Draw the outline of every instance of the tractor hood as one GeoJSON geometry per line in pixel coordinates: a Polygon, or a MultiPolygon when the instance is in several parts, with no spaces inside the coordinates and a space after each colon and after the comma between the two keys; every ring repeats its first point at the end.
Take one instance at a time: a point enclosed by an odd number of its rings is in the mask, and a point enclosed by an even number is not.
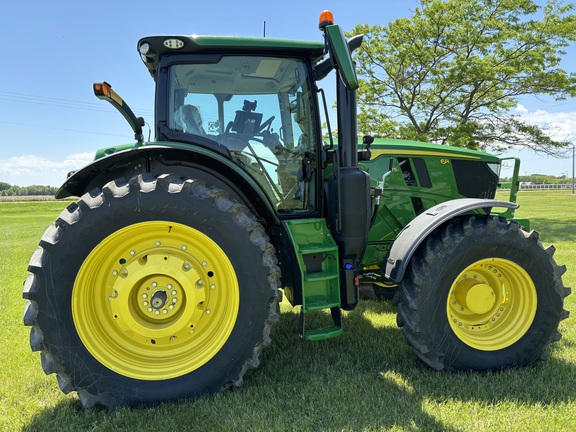
{"type": "Polygon", "coordinates": [[[500,163],[500,159],[496,156],[484,152],[457,147],[446,145],[405,140],[393,139],[386,139],[376,138],[370,148],[372,158],[382,155],[395,155],[402,154],[408,156],[430,156],[465,159],[472,160],[480,160],[490,163],[500,163]]]}

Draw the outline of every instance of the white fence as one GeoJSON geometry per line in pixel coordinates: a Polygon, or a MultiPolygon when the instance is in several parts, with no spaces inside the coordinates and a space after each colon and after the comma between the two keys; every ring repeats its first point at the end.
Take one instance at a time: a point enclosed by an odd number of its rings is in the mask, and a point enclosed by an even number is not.
{"type": "Polygon", "coordinates": [[[568,184],[532,184],[520,183],[520,189],[572,189],[573,186],[572,183],[568,184]]]}

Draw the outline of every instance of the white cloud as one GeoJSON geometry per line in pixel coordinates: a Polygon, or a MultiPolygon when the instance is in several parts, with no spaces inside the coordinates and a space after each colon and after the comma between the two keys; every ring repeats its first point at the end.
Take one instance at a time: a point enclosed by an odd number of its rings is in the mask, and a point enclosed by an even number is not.
{"type": "MultiPolygon", "coordinates": [[[[569,141],[576,142],[576,112],[572,111],[562,112],[552,112],[541,109],[530,111],[522,105],[517,105],[515,114],[519,115],[523,120],[531,124],[539,125],[545,129],[553,139],[560,141],[569,141]]],[[[547,174],[557,176],[563,175],[572,176],[572,154],[571,149],[567,151],[565,157],[552,157],[536,153],[534,151],[526,149],[513,149],[500,156],[506,156],[519,157],[521,160],[521,166],[520,171],[521,175],[534,174],[547,174]]],[[[512,175],[511,167],[504,175],[512,175]]]]}
{"type": "Polygon", "coordinates": [[[529,112],[523,105],[519,104],[516,107],[517,114],[521,115],[529,112]]]}
{"type": "Polygon", "coordinates": [[[551,112],[539,109],[532,112],[528,111],[524,106],[518,105],[515,110],[519,116],[528,123],[538,125],[544,128],[552,138],[561,141],[572,141],[576,140],[576,112],[551,112]]]}
{"type": "Polygon", "coordinates": [[[78,169],[93,160],[94,153],[78,153],[70,155],[59,161],[54,161],[47,158],[34,155],[30,155],[14,156],[7,159],[0,159],[0,181],[15,185],[24,186],[28,186],[34,184],[55,186],[59,186],[64,182],[69,171],[78,169]]]}
{"type": "Polygon", "coordinates": [[[84,165],[94,160],[94,152],[85,152],[83,153],[78,153],[68,156],[62,163],[67,166],[71,165],[75,165],[79,168],[84,165]]]}

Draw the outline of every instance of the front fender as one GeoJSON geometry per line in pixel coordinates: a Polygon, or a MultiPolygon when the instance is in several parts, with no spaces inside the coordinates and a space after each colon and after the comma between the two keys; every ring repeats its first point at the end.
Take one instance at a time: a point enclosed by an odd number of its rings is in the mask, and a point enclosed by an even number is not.
{"type": "Polygon", "coordinates": [[[415,218],[399,233],[391,247],[385,261],[384,273],[387,278],[395,282],[398,282],[403,279],[406,268],[412,256],[422,241],[438,227],[450,219],[456,216],[473,210],[482,209],[488,209],[488,213],[492,207],[501,207],[511,209],[516,209],[520,206],[515,203],[500,200],[484,199],[465,198],[448,201],[432,207],[415,218]]]}

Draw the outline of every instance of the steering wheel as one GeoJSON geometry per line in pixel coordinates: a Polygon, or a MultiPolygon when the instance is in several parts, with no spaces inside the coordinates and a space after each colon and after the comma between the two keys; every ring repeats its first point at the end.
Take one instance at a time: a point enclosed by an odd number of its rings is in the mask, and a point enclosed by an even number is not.
{"type": "Polygon", "coordinates": [[[271,116],[271,117],[267,119],[264,123],[262,123],[258,131],[258,134],[261,134],[265,129],[269,130],[271,125],[271,124],[275,118],[275,116],[271,116]]]}

